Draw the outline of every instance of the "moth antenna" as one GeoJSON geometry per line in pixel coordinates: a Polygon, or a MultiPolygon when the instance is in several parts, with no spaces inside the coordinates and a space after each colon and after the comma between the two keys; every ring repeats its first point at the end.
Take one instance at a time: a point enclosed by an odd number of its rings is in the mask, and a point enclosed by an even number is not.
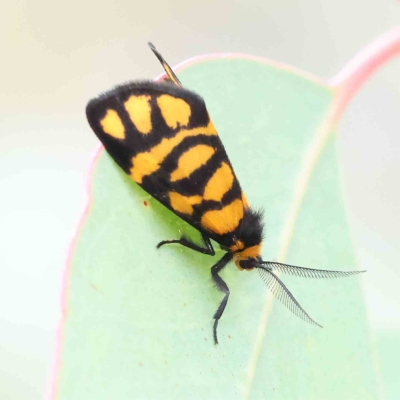
{"type": "Polygon", "coordinates": [[[285,285],[272,271],[260,266],[257,268],[259,272],[261,277],[267,286],[271,291],[291,312],[299,317],[305,321],[318,326],[322,328],[322,326],[312,319],[308,314],[301,306],[289,290],[285,285]]]}
{"type": "Polygon", "coordinates": [[[307,268],[296,266],[275,262],[262,262],[261,264],[266,266],[266,269],[270,271],[276,271],[285,273],[291,275],[306,278],[315,278],[319,279],[326,278],[335,278],[346,277],[366,272],[367,271],[346,271],[324,270],[307,268]]]}

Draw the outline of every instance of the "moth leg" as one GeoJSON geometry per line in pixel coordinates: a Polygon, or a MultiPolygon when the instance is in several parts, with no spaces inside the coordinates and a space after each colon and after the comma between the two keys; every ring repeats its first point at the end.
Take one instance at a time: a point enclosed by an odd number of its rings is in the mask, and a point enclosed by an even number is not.
{"type": "Polygon", "coordinates": [[[162,241],[158,243],[157,248],[159,248],[164,245],[167,244],[179,244],[186,247],[203,254],[214,256],[215,252],[210,240],[207,236],[202,233],[202,239],[205,247],[200,246],[194,243],[190,240],[184,236],[183,235],[180,239],[174,240],[168,240],[162,241]]]}
{"type": "Polygon", "coordinates": [[[162,65],[164,69],[168,76],[168,80],[170,80],[178,86],[182,87],[181,83],[170,66],[169,65],[164,59],[162,55],[158,52],[154,45],[150,42],[148,42],[148,44],[150,48],[156,56],[162,65]]]}
{"type": "Polygon", "coordinates": [[[219,272],[227,265],[227,263],[231,261],[232,257],[232,253],[226,253],[211,269],[212,278],[216,285],[217,289],[225,294],[225,295],[213,317],[214,319],[213,332],[214,344],[218,344],[217,333],[217,329],[218,323],[224,311],[227,304],[230,292],[228,287],[225,281],[219,276],[219,272]]]}

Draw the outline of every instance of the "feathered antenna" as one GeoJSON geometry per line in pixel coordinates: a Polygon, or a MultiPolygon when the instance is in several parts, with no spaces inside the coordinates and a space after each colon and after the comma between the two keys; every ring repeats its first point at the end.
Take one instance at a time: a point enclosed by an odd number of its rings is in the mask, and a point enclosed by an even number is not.
{"type": "Polygon", "coordinates": [[[302,277],[307,278],[315,278],[319,279],[328,278],[336,278],[345,277],[365,272],[367,271],[346,271],[324,270],[314,269],[301,267],[275,262],[268,262],[262,261],[261,264],[266,266],[267,271],[276,271],[286,273],[290,275],[302,277]]]}
{"type": "Polygon", "coordinates": [[[342,271],[320,270],[295,266],[274,262],[262,262],[256,266],[259,272],[261,277],[273,294],[293,313],[302,319],[312,324],[322,327],[322,326],[312,319],[308,314],[301,306],[289,290],[273,271],[281,272],[296,276],[310,278],[334,278],[345,277],[365,272],[366,271],[342,271]]]}

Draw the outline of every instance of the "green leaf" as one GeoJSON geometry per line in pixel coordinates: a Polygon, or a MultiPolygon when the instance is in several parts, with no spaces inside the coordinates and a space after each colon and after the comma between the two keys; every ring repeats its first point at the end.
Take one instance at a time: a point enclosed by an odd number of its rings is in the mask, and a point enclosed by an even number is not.
{"type": "MultiPolygon", "coordinates": [[[[180,237],[182,230],[195,238],[199,235],[130,180],[103,151],[95,162],[91,184],[91,204],[74,246],[67,281],[66,309],[57,382],[57,399],[223,399],[376,399],[377,387],[367,321],[359,277],[323,281],[281,277],[308,313],[326,328],[319,328],[305,323],[272,298],[257,272],[239,272],[232,263],[221,273],[232,291],[228,305],[219,325],[219,346],[214,346],[212,338],[212,317],[222,297],[211,284],[210,268],[222,254],[219,250],[215,257],[200,255],[179,246],[170,246],[157,250],[155,246],[160,240],[180,237]]],[[[351,243],[341,191],[331,111],[336,99],[336,91],[321,82],[272,64],[244,57],[216,58],[190,64],[178,74],[184,86],[202,95],[248,199],[252,206],[265,209],[266,235],[263,250],[264,260],[276,260],[312,268],[347,270],[358,270],[351,243]]]]}

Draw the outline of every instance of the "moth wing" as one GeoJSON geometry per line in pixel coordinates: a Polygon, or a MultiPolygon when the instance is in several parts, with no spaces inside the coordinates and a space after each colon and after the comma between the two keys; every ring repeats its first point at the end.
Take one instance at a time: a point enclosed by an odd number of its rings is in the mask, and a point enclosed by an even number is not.
{"type": "Polygon", "coordinates": [[[117,164],[137,183],[152,196],[198,230],[207,232],[209,236],[218,240],[219,236],[234,230],[242,217],[245,206],[240,186],[221,141],[208,114],[204,101],[200,96],[175,84],[158,82],[145,81],[131,83],[120,86],[90,101],[86,110],[88,122],[93,130],[117,164]]]}

